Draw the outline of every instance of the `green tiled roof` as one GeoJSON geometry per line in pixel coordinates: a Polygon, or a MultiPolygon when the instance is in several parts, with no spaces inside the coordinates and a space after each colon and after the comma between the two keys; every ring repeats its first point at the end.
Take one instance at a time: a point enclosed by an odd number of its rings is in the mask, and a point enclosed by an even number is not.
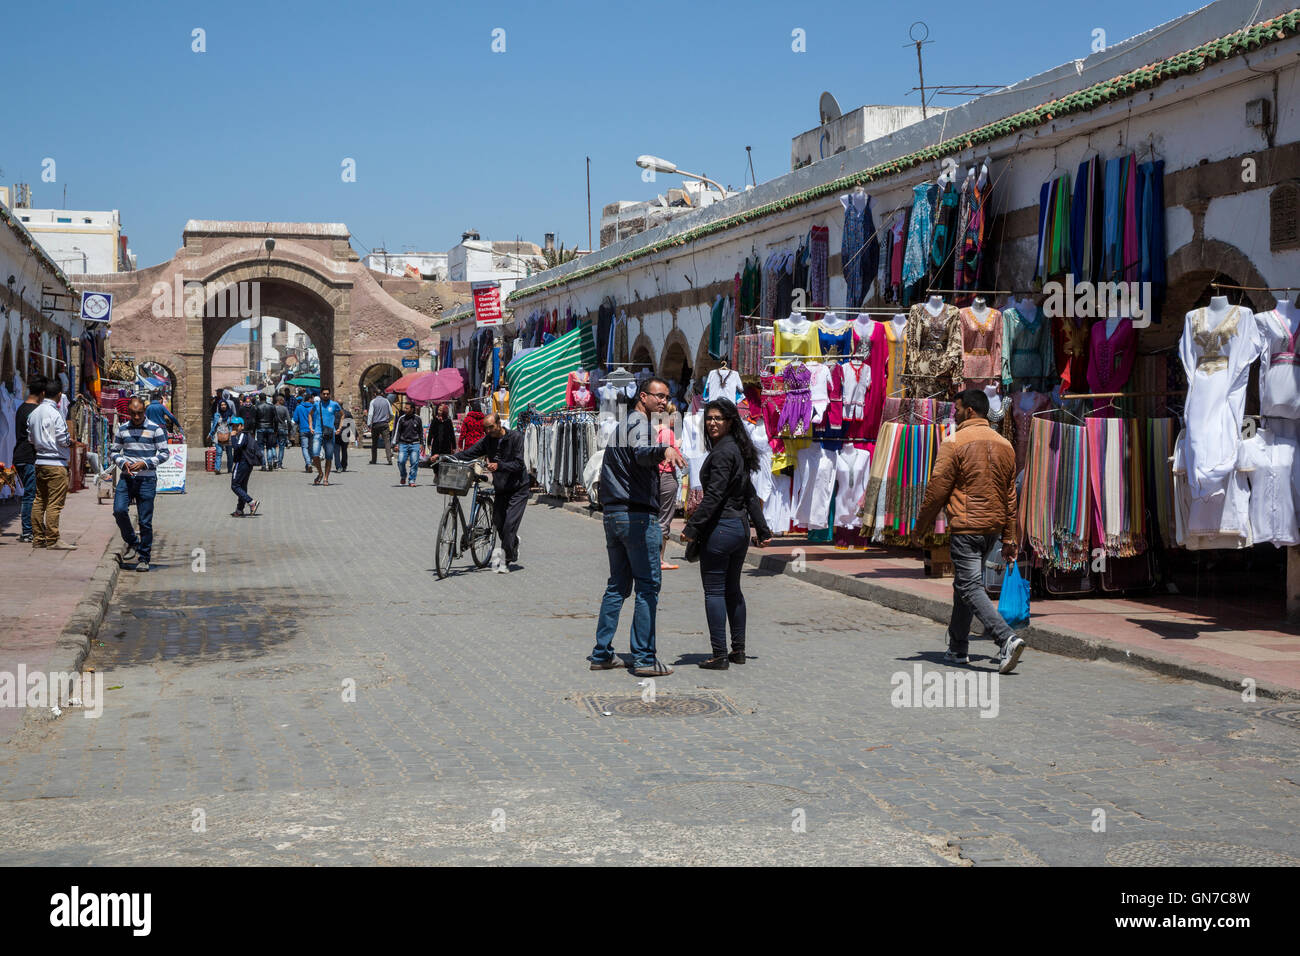
{"type": "Polygon", "coordinates": [[[878,181],[913,167],[943,158],[1071,114],[1081,113],[1163,83],[1168,80],[1195,73],[1216,62],[1247,53],[1296,35],[1300,24],[1300,8],[1253,25],[1152,64],[1146,65],[1054,100],[1026,110],[866,170],[696,228],[631,251],[617,257],[525,289],[516,289],[506,299],[510,302],[617,267],[627,263],[825,197],[851,187],[878,181]]]}

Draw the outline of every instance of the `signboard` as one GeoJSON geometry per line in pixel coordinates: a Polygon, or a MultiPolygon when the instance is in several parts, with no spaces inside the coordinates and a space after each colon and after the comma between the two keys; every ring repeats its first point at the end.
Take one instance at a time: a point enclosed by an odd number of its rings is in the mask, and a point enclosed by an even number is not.
{"type": "Polygon", "coordinates": [[[476,327],[494,327],[501,324],[502,312],[499,287],[499,283],[495,281],[480,281],[471,284],[476,320],[476,327]]]}
{"type": "Polygon", "coordinates": [[[83,291],[82,295],[80,316],[83,321],[99,323],[108,323],[111,319],[113,295],[108,293],[83,291]]]}
{"type": "Polygon", "coordinates": [[[415,369],[419,367],[419,359],[411,359],[405,358],[401,360],[403,369],[415,369]]]}
{"type": "Polygon", "coordinates": [[[418,343],[415,339],[409,338],[402,338],[397,344],[397,348],[404,351],[416,348],[418,343]]]}
{"type": "Polygon", "coordinates": [[[156,469],[157,477],[156,491],[160,493],[185,493],[185,484],[187,460],[187,444],[167,444],[167,448],[169,455],[168,460],[158,465],[156,469]]]}

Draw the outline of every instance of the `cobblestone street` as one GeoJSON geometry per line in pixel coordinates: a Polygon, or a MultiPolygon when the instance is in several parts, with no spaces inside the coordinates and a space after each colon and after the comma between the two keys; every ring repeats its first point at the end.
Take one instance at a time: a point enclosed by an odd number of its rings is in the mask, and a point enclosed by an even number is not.
{"type": "MultiPolygon", "coordinates": [[[[442,502],[424,473],[417,489],[397,487],[396,470],[353,455],[354,468],[325,489],[297,470],[251,476],[264,514],[235,521],[227,478],[192,471],[186,496],[158,496],[153,573],[123,573],[90,659],[108,687],[102,718],[87,721],[76,710],[15,737],[0,763],[0,862],[8,864],[262,863],[1045,864],[1300,864],[1300,736],[1274,703],[1243,703],[1237,692],[1028,651],[1016,673],[999,680],[996,717],[982,719],[979,708],[893,707],[892,674],[942,670],[942,626],[782,576],[746,570],[750,661],[723,673],[697,669],[708,648],[698,571],[666,572],[659,617],[659,653],[677,672],[656,682],[661,716],[633,716],[642,689],[627,671],[589,672],[586,662],[606,573],[601,523],[542,504],[529,506],[521,531],[521,570],[503,576],[462,566],[444,582],[433,576],[433,539],[442,502]]],[[[628,652],[629,601],[615,647],[628,652]]],[[[992,673],[979,641],[972,667],[992,673]]]]}

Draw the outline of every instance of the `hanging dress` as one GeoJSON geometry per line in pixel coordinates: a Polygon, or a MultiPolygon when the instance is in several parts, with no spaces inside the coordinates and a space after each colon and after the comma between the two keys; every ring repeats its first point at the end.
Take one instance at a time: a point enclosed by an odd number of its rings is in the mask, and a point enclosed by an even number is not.
{"type": "Polygon", "coordinates": [[[947,398],[952,391],[962,388],[962,335],[960,309],[946,304],[936,317],[922,304],[916,304],[909,312],[906,335],[907,344],[905,384],[907,395],[920,398],[938,397],[947,398]]]}

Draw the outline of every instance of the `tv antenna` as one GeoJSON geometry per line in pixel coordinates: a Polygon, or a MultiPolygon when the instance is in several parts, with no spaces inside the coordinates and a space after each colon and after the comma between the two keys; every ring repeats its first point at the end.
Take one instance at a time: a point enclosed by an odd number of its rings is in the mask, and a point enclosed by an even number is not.
{"type": "Polygon", "coordinates": [[[952,95],[970,97],[977,97],[986,93],[1002,89],[1006,85],[962,84],[938,85],[929,88],[930,97],[927,102],[927,90],[924,83],[922,46],[934,42],[929,39],[929,27],[924,21],[916,21],[909,28],[910,45],[915,45],[917,55],[919,86],[912,88],[912,92],[919,92],[921,97],[922,118],[926,120],[928,102],[932,102],[936,95],[952,95]]]}

